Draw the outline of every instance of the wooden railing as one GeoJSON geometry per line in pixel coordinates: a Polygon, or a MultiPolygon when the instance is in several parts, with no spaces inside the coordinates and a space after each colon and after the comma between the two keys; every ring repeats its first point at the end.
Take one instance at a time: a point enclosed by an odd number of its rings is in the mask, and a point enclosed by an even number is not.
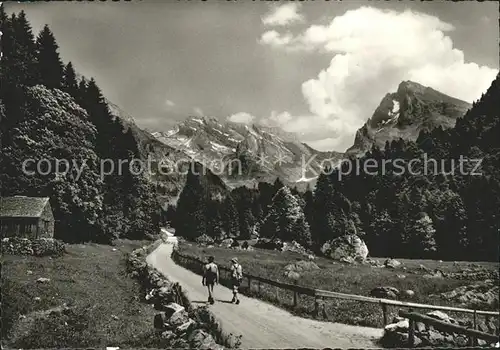
{"type": "MultiPolygon", "coordinates": [[[[324,290],[309,288],[297,285],[280,282],[253,275],[247,273],[243,273],[243,277],[247,279],[249,289],[253,281],[258,281],[258,291],[260,294],[260,285],[265,284],[293,292],[293,306],[298,307],[298,295],[307,295],[315,298],[315,302],[314,315],[326,315],[325,305],[324,301],[327,299],[341,299],[371,303],[380,305],[382,310],[384,325],[388,325],[388,317],[387,306],[395,306],[413,309],[422,309],[446,311],[451,312],[467,313],[473,315],[473,327],[477,328],[477,316],[482,315],[488,317],[493,316],[500,317],[500,312],[496,311],[487,311],[461,308],[446,306],[441,306],[400,301],[381,298],[376,298],[358,295],[348,294],[324,290]]],[[[181,260],[189,261],[199,265],[199,269],[198,273],[202,274],[202,268],[205,262],[187,255],[183,255],[174,249],[171,257],[181,260]]],[[[223,266],[219,266],[219,271],[223,271],[230,274],[230,269],[223,266]]]]}
{"type": "Polygon", "coordinates": [[[439,320],[422,314],[400,310],[399,312],[399,316],[409,319],[408,338],[408,346],[413,347],[415,343],[415,324],[417,321],[426,324],[431,325],[438,330],[448,333],[462,334],[470,338],[471,340],[470,346],[476,346],[476,339],[480,339],[485,341],[488,343],[496,343],[500,340],[498,336],[473,329],[467,328],[457,325],[439,320]]]}

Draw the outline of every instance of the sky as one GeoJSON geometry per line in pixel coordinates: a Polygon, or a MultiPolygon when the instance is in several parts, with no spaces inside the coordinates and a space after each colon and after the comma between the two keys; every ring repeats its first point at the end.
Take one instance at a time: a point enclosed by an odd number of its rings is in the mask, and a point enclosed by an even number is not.
{"type": "Polygon", "coordinates": [[[296,132],[302,140],[317,149],[343,151],[352,145],[355,133],[370,117],[386,93],[395,91],[402,80],[412,80],[472,103],[488,88],[499,69],[499,41],[498,2],[390,1],[300,1],[144,0],[132,2],[76,2],[4,3],[7,12],[25,11],[36,33],[47,23],[55,35],[63,62],[71,61],[79,73],[89,78],[94,77],[106,97],[134,118],[138,125],[151,131],[165,131],[189,116],[205,115],[238,122],[280,127],[289,132],[296,132]]]}

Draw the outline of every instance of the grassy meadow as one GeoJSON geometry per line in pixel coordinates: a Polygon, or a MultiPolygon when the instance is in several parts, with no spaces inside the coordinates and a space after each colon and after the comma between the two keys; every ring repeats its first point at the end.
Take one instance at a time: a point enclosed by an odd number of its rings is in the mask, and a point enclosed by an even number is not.
{"type": "Polygon", "coordinates": [[[124,241],[119,241],[113,246],[93,244],[66,245],[67,253],[61,257],[41,257],[6,255],[2,256],[2,343],[3,347],[28,348],[94,347],[118,346],[123,347],[155,347],[153,333],[153,319],[156,312],[152,306],[140,301],[141,295],[139,284],[127,276],[125,262],[126,254],[139,247],[152,243],[147,241],[124,241]],[[51,280],[43,283],[36,282],[38,278],[48,278],[51,280]],[[63,305],[68,305],[69,310],[63,311],[63,305]]]}
{"type": "MultiPolygon", "coordinates": [[[[372,289],[379,286],[392,286],[401,291],[412,290],[416,293],[412,298],[401,296],[399,300],[436,305],[458,306],[450,303],[435,295],[475,282],[466,279],[458,278],[427,278],[423,276],[437,269],[445,273],[460,273],[466,270],[498,270],[500,264],[494,263],[443,262],[430,260],[420,260],[398,259],[402,263],[401,267],[394,269],[372,267],[366,264],[349,265],[317,256],[314,261],[321,269],[302,272],[297,284],[302,286],[344,293],[368,296],[372,289]],[[422,269],[421,265],[425,266],[427,270],[422,269]]],[[[295,283],[283,275],[285,266],[300,260],[308,260],[305,256],[292,252],[282,252],[258,249],[248,251],[217,247],[202,247],[182,241],[179,245],[179,253],[205,260],[210,255],[214,256],[218,264],[229,267],[231,258],[237,256],[244,272],[276,281],[291,283],[295,283]]],[[[336,299],[324,301],[326,314],[317,316],[321,319],[349,324],[377,327],[383,327],[383,313],[379,305],[354,301],[336,299]]],[[[249,290],[246,278],[241,289],[244,294],[257,297],[289,309],[294,313],[306,317],[313,317],[314,297],[300,295],[297,307],[293,307],[293,293],[267,285],[252,282],[249,290]]],[[[398,307],[388,307],[390,321],[397,315],[398,307]]],[[[467,315],[450,313],[450,316],[460,319],[467,319],[467,315]]],[[[199,271],[196,266],[185,266],[196,272],[199,271]]],[[[374,258],[382,263],[385,259],[374,258]]],[[[228,282],[223,280],[223,284],[228,282]]]]}

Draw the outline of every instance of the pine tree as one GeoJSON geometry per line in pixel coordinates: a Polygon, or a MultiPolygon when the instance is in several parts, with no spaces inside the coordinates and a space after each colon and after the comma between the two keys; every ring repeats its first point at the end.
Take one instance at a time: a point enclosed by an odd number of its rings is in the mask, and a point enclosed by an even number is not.
{"type": "Polygon", "coordinates": [[[180,194],[177,207],[176,235],[193,240],[203,234],[207,234],[207,221],[206,210],[208,201],[207,196],[197,177],[193,172],[191,166],[188,172],[185,186],[180,194]]]}
{"type": "Polygon", "coordinates": [[[78,100],[79,96],[79,89],[75,71],[71,62],[70,62],[65,66],[64,70],[64,74],[62,84],[62,88],[65,92],[69,93],[72,97],[78,100]]]}
{"type": "Polygon", "coordinates": [[[227,196],[224,203],[224,228],[226,233],[228,237],[233,238],[238,237],[240,233],[239,230],[239,217],[234,200],[231,196],[227,196]]]}
{"type": "MultiPolygon", "coordinates": [[[[31,86],[37,84],[39,81],[39,73],[36,64],[36,46],[31,26],[27,20],[25,12],[21,11],[17,16],[12,15],[11,21],[13,30],[14,43],[13,52],[8,53],[12,60],[9,60],[13,65],[10,75],[14,80],[14,85],[20,85],[31,86]]],[[[6,52],[3,53],[8,57],[6,52]]]]}
{"type": "Polygon", "coordinates": [[[63,81],[63,75],[64,69],[58,51],[58,46],[53,34],[46,24],[39,34],[36,41],[37,49],[37,69],[40,75],[40,82],[49,88],[60,88],[63,81]]]}
{"type": "Polygon", "coordinates": [[[265,218],[261,228],[265,236],[279,238],[284,241],[292,241],[294,240],[304,245],[311,245],[311,236],[309,227],[305,220],[304,214],[296,198],[291,193],[290,189],[284,185],[273,198],[272,206],[266,218],[265,218]]]}
{"type": "Polygon", "coordinates": [[[305,204],[304,208],[304,212],[306,219],[306,220],[310,226],[311,226],[313,222],[314,212],[314,199],[312,191],[308,188],[306,192],[304,194],[304,200],[305,204]]]}
{"type": "Polygon", "coordinates": [[[255,219],[252,213],[251,208],[247,207],[248,208],[244,208],[240,215],[239,221],[240,231],[240,235],[241,239],[250,239],[252,238],[253,230],[255,223],[255,219]]]}
{"type": "Polygon", "coordinates": [[[176,208],[174,205],[170,204],[169,204],[165,213],[165,220],[171,227],[176,228],[176,208]]]}

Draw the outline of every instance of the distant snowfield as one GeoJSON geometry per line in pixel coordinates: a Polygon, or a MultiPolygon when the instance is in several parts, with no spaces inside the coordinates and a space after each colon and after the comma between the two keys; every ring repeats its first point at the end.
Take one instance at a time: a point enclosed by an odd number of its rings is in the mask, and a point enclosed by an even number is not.
{"type": "Polygon", "coordinates": [[[297,183],[300,182],[309,182],[314,180],[318,178],[316,177],[307,178],[303,176],[304,177],[302,177],[296,181],[297,183]]]}

